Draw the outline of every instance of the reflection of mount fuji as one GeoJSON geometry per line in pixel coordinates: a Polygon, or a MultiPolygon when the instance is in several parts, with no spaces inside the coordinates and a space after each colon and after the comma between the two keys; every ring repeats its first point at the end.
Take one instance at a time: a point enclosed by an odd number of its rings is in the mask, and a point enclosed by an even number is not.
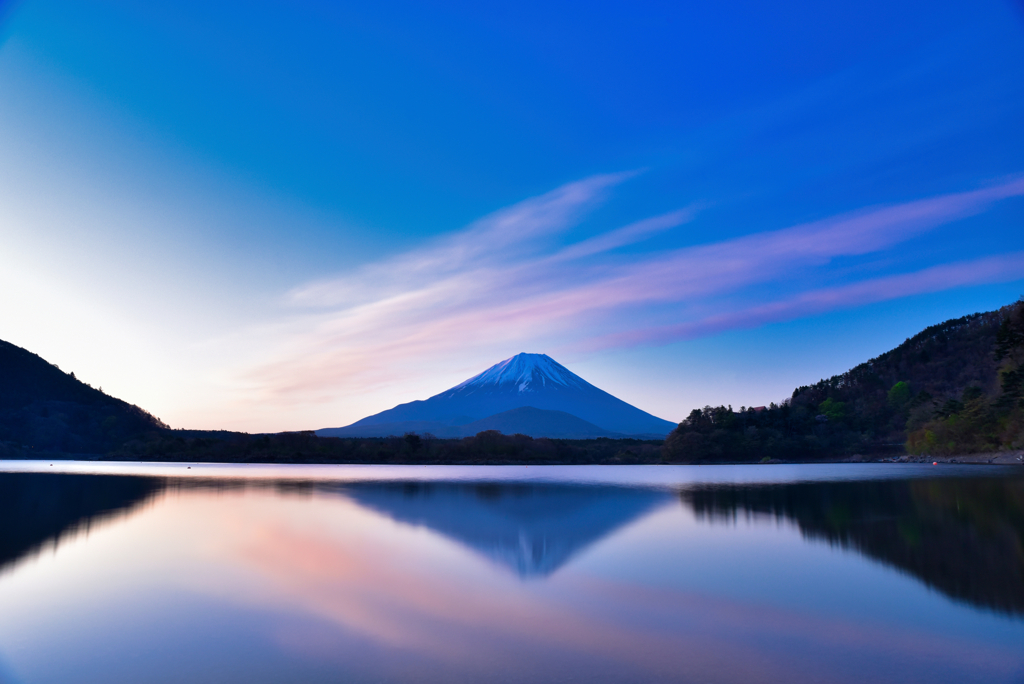
{"type": "Polygon", "coordinates": [[[554,572],[582,550],[674,497],[663,491],[607,487],[590,487],[566,485],[484,484],[408,484],[346,487],[345,494],[358,503],[402,523],[424,526],[469,547],[501,565],[509,567],[521,577],[546,577],[554,572]]]}

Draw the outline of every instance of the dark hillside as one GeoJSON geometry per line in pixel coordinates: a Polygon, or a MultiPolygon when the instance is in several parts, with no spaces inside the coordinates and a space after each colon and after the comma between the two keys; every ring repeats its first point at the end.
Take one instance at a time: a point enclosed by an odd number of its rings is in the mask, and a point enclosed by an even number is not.
{"type": "Polygon", "coordinates": [[[744,461],[772,458],[802,460],[859,454],[902,453],[905,447],[913,453],[974,453],[1024,447],[1024,409],[1021,405],[1024,355],[1024,300],[997,311],[970,315],[929,327],[892,350],[839,375],[795,390],[789,400],[760,410],[713,406],[695,410],[666,439],[666,456],[671,460],[702,461],[744,461]]]}
{"type": "Polygon", "coordinates": [[[145,411],[93,388],[25,349],[0,340],[0,456],[27,457],[40,453],[102,454],[110,451],[128,440],[167,426],[145,411]]]}

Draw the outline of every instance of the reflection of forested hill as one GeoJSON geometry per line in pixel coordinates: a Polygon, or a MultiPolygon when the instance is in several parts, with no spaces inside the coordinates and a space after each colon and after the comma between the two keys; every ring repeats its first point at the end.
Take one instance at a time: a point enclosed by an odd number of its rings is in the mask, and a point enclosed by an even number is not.
{"type": "Polygon", "coordinates": [[[606,487],[591,487],[560,485],[488,484],[440,484],[410,483],[402,485],[372,485],[345,487],[344,494],[360,504],[407,524],[425,526],[473,549],[524,577],[550,575],[580,551],[667,500],[669,495],[661,491],[606,487]]]}
{"type": "Polygon", "coordinates": [[[57,544],[64,537],[99,521],[127,513],[159,492],[163,486],[163,480],[153,478],[35,473],[0,473],[0,547],[0,570],[49,543],[57,544]]]}
{"type": "Polygon", "coordinates": [[[1024,478],[903,480],[899,481],[807,483],[787,485],[716,487],[683,492],[682,498],[699,517],[718,518],[747,513],[769,514],[796,522],[804,535],[853,549],[905,571],[953,598],[1011,613],[1024,614],[1024,478]]]}

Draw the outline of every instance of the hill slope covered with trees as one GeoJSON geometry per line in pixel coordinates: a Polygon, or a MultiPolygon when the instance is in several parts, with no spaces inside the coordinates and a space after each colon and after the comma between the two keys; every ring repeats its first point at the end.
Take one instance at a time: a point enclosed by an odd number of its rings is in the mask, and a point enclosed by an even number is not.
{"type": "Polygon", "coordinates": [[[804,460],[877,453],[962,454],[1024,448],[1024,299],[997,311],[970,315],[929,327],[892,350],[839,375],[797,389],[782,404],[756,409],[741,407],[740,412],[724,406],[695,409],[667,438],[664,449],[667,460],[692,462],[745,461],[765,459],[804,460]]]}

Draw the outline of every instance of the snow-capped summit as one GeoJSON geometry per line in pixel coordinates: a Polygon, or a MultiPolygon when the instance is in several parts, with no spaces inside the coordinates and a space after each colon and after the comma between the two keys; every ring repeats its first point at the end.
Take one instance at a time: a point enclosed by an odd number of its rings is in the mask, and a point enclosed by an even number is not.
{"type": "Polygon", "coordinates": [[[321,436],[377,436],[400,435],[406,432],[430,432],[439,436],[459,436],[467,430],[475,430],[488,419],[508,430],[536,436],[562,437],[572,434],[579,437],[618,436],[639,436],[662,437],[674,428],[675,424],[647,413],[595,387],[544,354],[520,353],[451,388],[424,401],[413,401],[363,419],[343,428],[328,428],[316,431],[321,436]],[[513,412],[527,407],[539,410],[532,412],[513,412]]]}
{"type": "Polygon", "coordinates": [[[554,384],[582,389],[593,387],[545,354],[520,353],[495,365],[438,396],[453,396],[457,393],[495,385],[515,385],[519,392],[540,391],[550,384],[554,384]]]}

